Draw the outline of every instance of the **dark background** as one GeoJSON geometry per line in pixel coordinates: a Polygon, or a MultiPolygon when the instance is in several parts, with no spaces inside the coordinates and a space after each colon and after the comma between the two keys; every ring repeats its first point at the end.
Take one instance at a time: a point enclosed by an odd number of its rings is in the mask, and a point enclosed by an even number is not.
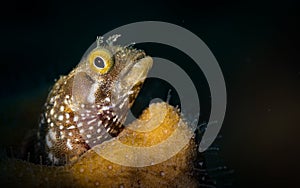
{"type": "Polygon", "coordinates": [[[1,145],[12,146],[18,144],[28,128],[25,124],[35,128],[40,108],[50,86],[59,75],[66,74],[77,64],[85,51],[94,41],[97,35],[103,34],[117,27],[134,22],[152,20],[170,22],[186,28],[196,34],[206,43],[217,59],[225,77],[228,96],[227,112],[221,132],[223,137],[220,143],[220,156],[224,161],[225,165],[234,170],[233,181],[235,187],[286,187],[299,184],[300,156],[299,148],[300,134],[299,122],[300,112],[300,68],[298,54],[299,40],[297,27],[299,23],[297,11],[300,7],[293,1],[286,0],[280,3],[256,1],[242,2],[233,2],[201,1],[197,3],[190,1],[119,1],[53,1],[49,2],[36,0],[20,1],[11,1],[1,4],[0,12],[1,26],[1,75],[0,112],[1,131],[0,136],[1,145]]]}

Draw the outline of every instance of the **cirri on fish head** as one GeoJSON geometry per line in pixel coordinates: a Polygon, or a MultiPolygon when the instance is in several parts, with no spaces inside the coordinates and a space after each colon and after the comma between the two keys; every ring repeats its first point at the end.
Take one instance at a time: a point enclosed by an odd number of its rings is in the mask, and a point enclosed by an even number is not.
{"type": "Polygon", "coordinates": [[[151,57],[147,56],[144,51],[136,49],[131,46],[122,46],[113,44],[120,35],[113,35],[106,40],[105,44],[100,36],[97,39],[97,44],[95,48],[91,50],[67,76],[62,76],[55,84],[49,94],[40,120],[38,136],[38,149],[42,155],[47,164],[53,164],[60,165],[75,160],[81,155],[92,147],[112,138],[120,133],[124,128],[124,123],[128,112],[136,97],[142,85],[153,62],[151,57]]]}

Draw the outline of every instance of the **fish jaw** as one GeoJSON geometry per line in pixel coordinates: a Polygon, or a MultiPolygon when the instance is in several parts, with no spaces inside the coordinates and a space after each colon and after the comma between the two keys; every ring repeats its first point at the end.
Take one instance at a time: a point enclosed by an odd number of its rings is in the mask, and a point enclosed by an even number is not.
{"type": "Polygon", "coordinates": [[[125,69],[121,72],[120,76],[113,86],[116,86],[112,88],[112,105],[116,107],[120,107],[123,108],[123,105],[127,106],[128,110],[130,108],[132,104],[139,92],[147,76],[149,71],[151,68],[153,64],[153,60],[151,57],[147,56],[138,61],[132,66],[131,66],[129,71],[125,69]]]}

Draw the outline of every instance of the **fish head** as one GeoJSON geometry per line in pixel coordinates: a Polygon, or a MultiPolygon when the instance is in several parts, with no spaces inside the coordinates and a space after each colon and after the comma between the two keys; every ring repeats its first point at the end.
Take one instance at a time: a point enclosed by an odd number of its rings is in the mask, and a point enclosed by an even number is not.
{"type": "Polygon", "coordinates": [[[146,78],[148,73],[152,66],[153,62],[152,58],[146,55],[144,51],[139,49],[135,49],[132,45],[126,46],[115,45],[112,43],[105,43],[107,44],[98,43],[96,47],[89,52],[82,59],[73,72],[74,77],[72,89],[73,105],[75,111],[85,110],[79,107],[84,106],[101,106],[100,111],[102,109],[114,111],[117,115],[120,124],[124,123],[127,113],[134,102],[146,78]]]}

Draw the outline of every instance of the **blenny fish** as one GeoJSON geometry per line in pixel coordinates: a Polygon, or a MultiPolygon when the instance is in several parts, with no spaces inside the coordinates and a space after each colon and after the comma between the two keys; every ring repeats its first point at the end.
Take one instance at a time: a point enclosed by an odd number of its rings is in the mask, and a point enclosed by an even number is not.
{"type": "Polygon", "coordinates": [[[39,124],[37,148],[39,154],[45,164],[63,165],[76,160],[84,153],[92,147],[112,138],[118,135],[124,128],[124,123],[128,112],[139,92],[150,68],[152,67],[153,61],[151,57],[146,55],[143,50],[136,49],[131,45],[126,46],[114,45],[115,42],[120,35],[113,35],[103,42],[103,37],[98,37],[96,41],[96,47],[89,52],[87,56],[83,57],[78,65],[66,76],[61,76],[50,91],[42,112],[39,124]]]}

